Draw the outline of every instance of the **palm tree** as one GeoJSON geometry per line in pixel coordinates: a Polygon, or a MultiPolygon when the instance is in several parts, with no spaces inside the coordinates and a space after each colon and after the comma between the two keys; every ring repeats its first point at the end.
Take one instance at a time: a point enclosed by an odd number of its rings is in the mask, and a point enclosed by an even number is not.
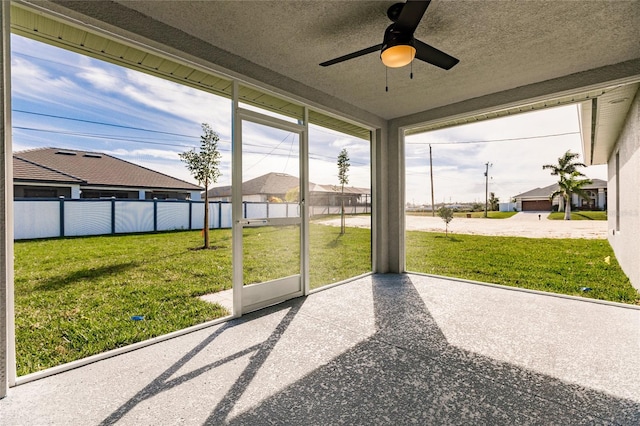
{"type": "MultiPolygon", "coordinates": [[[[586,167],[585,164],[577,161],[579,155],[578,153],[574,153],[569,150],[568,149],[563,156],[558,158],[558,164],[547,164],[542,166],[543,169],[551,169],[551,175],[555,175],[559,176],[561,182],[567,175],[571,175],[575,172],[579,172],[579,176],[586,176],[576,170],[579,167],[586,167]]],[[[561,197],[559,203],[559,207],[558,211],[564,211],[564,198],[561,197]]]]}
{"type": "Polygon", "coordinates": [[[591,179],[578,179],[584,176],[583,174],[576,170],[567,176],[565,175],[560,178],[558,189],[551,194],[550,199],[552,199],[557,196],[566,204],[564,220],[570,220],[571,212],[571,200],[572,194],[576,194],[584,199],[588,199],[589,195],[583,188],[583,187],[592,183],[591,179]]]}
{"type": "Polygon", "coordinates": [[[499,198],[495,196],[495,194],[494,192],[490,192],[490,196],[488,201],[491,211],[498,211],[499,209],[499,198]]]}

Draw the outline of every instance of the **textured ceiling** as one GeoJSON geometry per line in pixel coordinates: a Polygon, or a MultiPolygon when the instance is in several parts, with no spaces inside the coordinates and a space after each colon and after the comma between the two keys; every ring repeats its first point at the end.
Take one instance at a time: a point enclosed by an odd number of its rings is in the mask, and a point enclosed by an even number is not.
{"type": "Polygon", "coordinates": [[[389,92],[385,92],[385,69],[376,53],[325,68],[318,66],[320,62],[382,42],[383,32],[390,22],[385,11],[394,2],[372,1],[174,1],[118,1],[124,6],[179,30],[233,55],[385,119],[401,117],[442,106],[605,66],[640,58],[640,8],[637,1],[453,1],[433,0],[415,33],[417,38],[460,59],[460,63],[448,72],[417,60],[413,67],[414,79],[409,78],[409,67],[388,70],[389,92]]]}

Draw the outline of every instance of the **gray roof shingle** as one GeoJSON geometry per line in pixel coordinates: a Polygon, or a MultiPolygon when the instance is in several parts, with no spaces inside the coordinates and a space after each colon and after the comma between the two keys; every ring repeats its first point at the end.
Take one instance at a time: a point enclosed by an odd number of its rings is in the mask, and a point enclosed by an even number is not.
{"type": "Polygon", "coordinates": [[[84,184],[92,186],[105,186],[135,188],[145,188],[195,191],[203,188],[161,173],[103,153],[53,148],[41,148],[14,153],[14,165],[18,165],[17,174],[14,170],[14,177],[23,180],[34,180],[34,177],[41,176],[43,181],[61,181],[55,178],[55,173],[72,177],[84,184]],[[37,172],[36,168],[52,172],[47,174],[42,171],[37,172]],[[35,167],[30,167],[25,164],[30,164],[35,167]]]}
{"type": "Polygon", "coordinates": [[[13,176],[15,181],[30,182],[42,182],[42,181],[59,183],[80,184],[84,183],[84,180],[69,175],[20,158],[13,156],[13,176]]]}
{"type": "MultiPolygon", "coordinates": [[[[514,196],[514,198],[531,198],[548,199],[552,193],[558,189],[558,185],[559,184],[555,183],[548,186],[541,188],[536,188],[514,196]]],[[[603,180],[599,179],[591,179],[592,183],[584,187],[583,189],[588,189],[607,188],[607,182],[603,180]]]]}
{"type": "MultiPolygon", "coordinates": [[[[247,181],[243,183],[243,195],[270,194],[284,194],[291,189],[299,186],[299,178],[288,174],[271,172],[247,181]]],[[[316,184],[309,182],[310,192],[328,192],[332,193],[341,191],[338,185],[324,185],[316,184]]],[[[231,195],[231,186],[212,187],[208,192],[209,197],[227,197],[231,195]]],[[[349,187],[345,186],[344,191],[351,194],[369,194],[371,191],[367,188],[349,187]]]]}

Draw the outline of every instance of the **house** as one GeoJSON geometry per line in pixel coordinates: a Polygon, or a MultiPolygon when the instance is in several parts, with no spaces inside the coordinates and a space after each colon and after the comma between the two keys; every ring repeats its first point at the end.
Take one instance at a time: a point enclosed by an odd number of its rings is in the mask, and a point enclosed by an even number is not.
{"type": "MultiPolygon", "coordinates": [[[[640,81],[640,50],[638,44],[640,9],[636,1],[596,2],[457,2],[433,1],[421,23],[415,25],[415,38],[429,44],[418,55],[399,37],[385,47],[410,53],[403,68],[386,68],[376,48],[398,7],[385,14],[389,3],[368,1],[344,2],[309,1],[300,4],[282,1],[239,2],[113,1],[72,2],[55,0],[32,2],[1,2],[0,77],[3,153],[0,157],[5,182],[12,182],[11,147],[11,58],[8,48],[12,32],[229,99],[229,121],[236,164],[242,161],[242,121],[274,124],[272,114],[286,117],[273,125],[298,132],[302,141],[309,139],[309,125],[317,125],[370,141],[372,162],[372,272],[377,274],[405,272],[405,136],[560,105],[581,104],[583,154],[587,164],[608,164],[609,240],[622,267],[635,287],[640,289],[640,170],[640,101],[637,88],[640,81]],[[439,61],[449,55],[422,56],[431,44],[461,62],[439,61]],[[324,67],[319,63],[350,54],[351,60],[324,67]],[[351,54],[370,45],[369,54],[351,54]],[[268,113],[250,112],[246,105],[268,113]]],[[[12,190],[5,185],[0,190],[2,234],[0,304],[5,315],[0,316],[0,397],[6,396],[9,385],[15,385],[15,341],[13,337],[12,190]]],[[[275,303],[310,292],[308,276],[292,278],[281,286],[259,287],[251,303],[275,303]],[[296,290],[284,295],[272,293],[286,285],[296,290]]],[[[243,287],[241,269],[236,267],[234,274],[234,316],[244,315],[250,286],[243,287]]],[[[309,156],[302,143],[301,164],[309,163],[309,156]]],[[[309,244],[301,244],[300,256],[303,264],[309,244]]],[[[84,176],[68,173],[84,181],[84,176]]]]}
{"type": "MultiPolygon", "coordinates": [[[[243,182],[242,187],[242,197],[243,201],[254,202],[267,202],[275,200],[285,200],[287,192],[298,187],[299,183],[299,179],[289,174],[272,172],[243,182]]],[[[209,200],[216,201],[231,201],[231,186],[221,186],[211,188],[208,192],[209,200]]]]}
{"type": "Polygon", "coordinates": [[[103,153],[54,148],[43,148],[17,152],[13,154],[13,164],[14,198],[57,198],[62,197],[74,199],[103,198],[136,199],[158,199],[199,200],[201,187],[103,153]]]}
{"type": "MultiPolygon", "coordinates": [[[[514,196],[516,203],[516,209],[519,211],[549,211],[556,210],[559,203],[559,197],[555,197],[551,200],[551,196],[558,188],[558,184],[556,183],[542,188],[536,188],[514,196]]],[[[592,179],[592,183],[582,188],[588,195],[588,199],[584,199],[575,194],[572,194],[572,206],[585,210],[606,210],[607,204],[607,182],[600,179],[592,179]]]]}
{"type": "Polygon", "coordinates": [[[586,164],[591,165],[607,164],[608,168],[608,195],[607,208],[608,216],[608,239],[620,265],[629,278],[633,286],[640,289],[640,243],[640,169],[640,83],[617,86],[598,98],[582,102],[580,106],[582,129],[582,145],[586,164]]]}
{"type": "MultiPolygon", "coordinates": [[[[299,178],[288,174],[272,172],[243,182],[243,201],[254,202],[278,202],[287,200],[287,193],[299,187],[299,178]]],[[[309,205],[336,206],[341,205],[341,198],[345,199],[345,205],[349,206],[364,205],[370,203],[370,189],[350,186],[345,186],[343,195],[341,188],[337,185],[309,183],[309,205]]],[[[216,201],[231,201],[231,186],[212,187],[208,192],[209,200],[216,201]]]]}

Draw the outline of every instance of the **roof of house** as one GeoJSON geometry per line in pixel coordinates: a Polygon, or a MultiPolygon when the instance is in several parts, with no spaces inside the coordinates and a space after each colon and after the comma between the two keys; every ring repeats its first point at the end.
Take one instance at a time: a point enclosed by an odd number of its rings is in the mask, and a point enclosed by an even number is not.
{"type": "MultiPolygon", "coordinates": [[[[243,183],[243,195],[270,194],[284,194],[288,191],[299,186],[299,181],[298,177],[283,173],[279,173],[271,172],[247,181],[243,183]]],[[[324,185],[316,184],[309,182],[309,188],[310,192],[322,192],[333,193],[337,192],[339,187],[336,185],[324,185]]],[[[209,197],[226,197],[231,195],[231,186],[212,187],[208,192],[209,197]]],[[[345,187],[343,192],[353,194],[368,194],[371,192],[369,188],[345,187]]]]}
{"type": "MultiPolygon", "coordinates": [[[[558,185],[559,184],[555,183],[548,186],[541,188],[536,188],[514,196],[514,198],[544,199],[548,199],[552,193],[558,189],[558,185]]],[[[585,190],[601,188],[607,188],[607,182],[603,180],[599,179],[591,179],[592,183],[583,187],[585,190]]]]}
{"type": "Polygon", "coordinates": [[[103,153],[54,148],[41,148],[14,153],[14,179],[21,181],[36,181],[77,183],[89,186],[102,186],[136,188],[146,188],[195,191],[203,188],[184,181],[103,153]]]}
{"type": "MultiPolygon", "coordinates": [[[[247,181],[243,182],[243,195],[268,194],[284,194],[291,189],[298,186],[298,178],[288,174],[271,172],[247,181]]],[[[207,194],[211,197],[223,197],[231,195],[231,185],[210,188],[207,194]]]]}
{"type": "Polygon", "coordinates": [[[14,180],[24,181],[39,182],[44,181],[54,183],[81,184],[85,182],[83,180],[69,175],[29,161],[25,159],[13,156],[13,170],[14,180]]]}

